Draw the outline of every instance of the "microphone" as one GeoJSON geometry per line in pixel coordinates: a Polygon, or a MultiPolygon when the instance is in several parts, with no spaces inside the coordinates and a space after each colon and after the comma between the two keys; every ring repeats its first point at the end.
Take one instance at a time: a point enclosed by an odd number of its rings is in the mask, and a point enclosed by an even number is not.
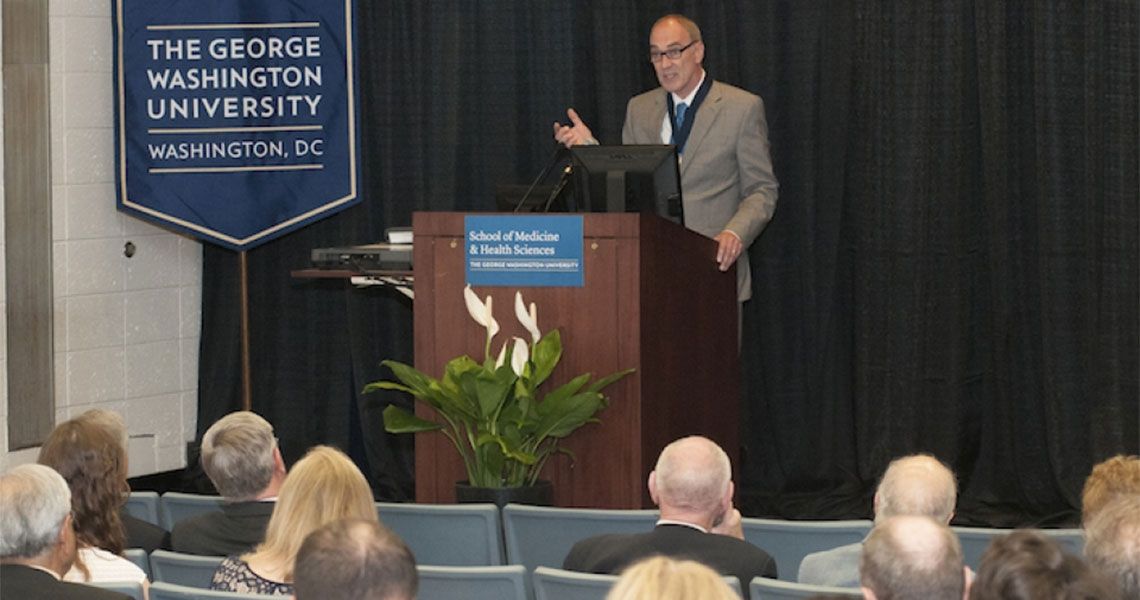
{"type": "Polygon", "coordinates": [[[563,157],[568,150],[562,144],[555,142],[557,147],[546,165],[532,182],[522,197],[515,206],[512,212],[519,212],[526,201],[530,197],[538,183],[544,179],[563,157]]]}
{"type": "Polygon", "coordinates": [[[549,196],[543,208],[543,212],[550,212],[550,208],[553,202],[561,193],[570,180],[573,170],[572,165],[567,165],[563,170],[559,180],[549,196]]]}

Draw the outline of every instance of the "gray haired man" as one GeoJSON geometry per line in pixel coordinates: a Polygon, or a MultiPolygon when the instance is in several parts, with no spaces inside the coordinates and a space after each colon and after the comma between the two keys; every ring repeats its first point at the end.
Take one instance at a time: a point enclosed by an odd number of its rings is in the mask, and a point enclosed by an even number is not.
{"type": "Polygon", "coordinates": [[[295,600],[415,600],[418,587],[418,575],[413,554],[398,536],[375,521],[345,519],[329,523],[309,534],[298,551],[294,572],[295,600]]]}
{"type": "Polygon", "coordinates": [[[16,466],[0,478],[0,600],[128,600],[125,595],[86,585],[61,581],[61,576],[70,569],[76,557],[77,548],[71,513],[71,492],[64,478],[48,466],[36,464],[16,466]]]}
{"type": "MultiPolygon", "coordinates": [[[[898,458],[890,463],[878,487],[873,501],[876,524],[887,518],[903,515],[917,515],[929,517],[942,524],[948,524],[953,516],[957,493],[957,485],[953,472],[931,455],[919,454],[898,458]]],[[[859,587],[859,560],[864,547],[861,542],[806,555],[799,568],[798,579],[800,583],[841,587],[859,587]]]]}
{"type": "Polygon", "coordinates": [[[201,446],[201,462],[204,470],[226,502],[221,510],[192,517],[176,523],[171,532],[172,547],[177,552],[206,555],[225,556],[246,553],[263,540],[279,489],[287,473],[272,427],[266,420],[253,412],[239,411],[227,415],[212,425],[203,436],[201,446]]]}

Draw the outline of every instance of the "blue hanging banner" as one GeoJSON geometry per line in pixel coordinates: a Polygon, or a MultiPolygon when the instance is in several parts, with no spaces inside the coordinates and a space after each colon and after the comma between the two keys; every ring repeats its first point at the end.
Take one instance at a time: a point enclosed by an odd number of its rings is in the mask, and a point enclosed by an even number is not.
{"type": "Polygon", "coordinates": [[[115,171],[118,209],[238,251],[251,248],[359,202],[358,185],[359,133],[357,119],[353,0],[114,0],[115,171]]]}
{"type": "Polygon", "coordinates": [[[465,217],[466,271],[467,284],[479,286],[543,286],[582,287],[584,283],[583,258],[583,217],[579,215],[552,216],[548,215],[469,215],[465,217]]]}

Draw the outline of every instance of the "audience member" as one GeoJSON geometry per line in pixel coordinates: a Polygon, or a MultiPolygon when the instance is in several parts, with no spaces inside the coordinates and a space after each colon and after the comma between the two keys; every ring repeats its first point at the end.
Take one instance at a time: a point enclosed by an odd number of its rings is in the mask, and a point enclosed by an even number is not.
{"type": "Polygon", "coordinates": [[[73,527],[71,495],[67,482],[55,471],[45,465],[32,464],[15,467],[0,477],[0,600],[128,600],[128,596],[94,587],[61,581],[61,576],[70,570],[76,556],[76,539],[73,527]]]}
{"type": "MultiPolygon", "coordinates": [[[[953,515],[956,502],[957,486],[954,475],[949,468],[931,455],[919,454],[899,458],[891,462],[886,470],[874,496],[873,507],[876,523],[893,516],[906,515],[926,516],[948,525],[953,515]]],[[[854,543],[829,550],[809,554],[801,561],[797,580],[802,583],[841,587],[859,587],[859,563],[864,544],[854,543]]]]}
{"type": "Polygon", "coordinates": [[[618,581],[608,594],[605,600],[740,600],[738,596],[719,574],[703,564],[688,560],[676,560],[661,556],[646,559],[634,564],[624,571],[618,581]]]}
{"type": "MultiPolygon", "coordinates": [[[[170,534],[163,528],[128,514],[124,507],[120,515],[126,538],[125,546],[129,548],[140,548],[149,553],[157,549],[170,549],[170,534]]],[[[121,416],[116,412],[104,409],[97,408],[86,411],[74,419],[88,422],[95,426],[103,428],[118,439],[123,449],[123,456],[129,458],[129,439],[127,427],[121,416]]],[[[125,470],[129,472],[129,468],[124,467],[125,470]]],[[[130,464],[128,459],[125,464],[130,464]]]]}
{"type": "Polygon", "coordinates": [[[269,594],[293,594],[293,571],[296,554],[307,535],[325,524],[339,519],[350,518],[378,521],[377,513],[370,489],[363,475],[347,456],[337,449],[326,446],[315,446],[298,462],[282,484],[279,497],[267,527],[265,540],[250,553],[226,558],[214,574],[211,589],[244,593],[269,594]]]}
{"type": "Polygon", "coordinates": [[[1085,482],[1082,494],[1082,523],[1087,525],[1095,515],[1098,510],[1120,495],[1140,495],[1140,457],[1136,456],[1116,455],[1094,466],[1085,482]]]}
{"type": "Polygon", "coordinates": [[[660,510],[660,518],[654,531],[640,534],[613,534],[590,537],[575,544],[564,561],[563,569],[597,573],[617,573],[638,560],[654,555],[699,561],[722,574],[738,577],[744,587],[756,576],[775,578],[777,574],[775,561],[764,551],[743,540],[740,513],[732,505],[733,487],[730,462],[724,451],[708,438],[693,436],[674,441],[663,450],[648,480],[649,494],[660,510]]]}
{"type": "Polygon", "coordinates": [[[895,516],[879,520],[864,542],[860,565],[860,581],[864,597],[869,600],[962,600],[967,589],[967,573],[960,544],[956,536],[946,524],[925,516],[895,516]]]}
{"type": "Polygon", "coordinates": [[[1091,565],[1117,582],[1123,598],[1140,600],[1140,494],[1121,496],[1101,508],[1086,526],[1085,557],[1091,565]]]}
{"type": "Polygon", "coordinates": [[[1009,534],[996,537],[983,554],[976,577],[970,589],[970,600],[1114,600],[1119,597],[1106,577],[1095,571],[1079,558],[1064,553],[1059,543],[1037,532],[1029,530],[1016,530],[1009,534]]]}
{"type": "Polygon", "coordinates": [[[342,519],[325,525],[309,534],[298,551],[294,571],[294,593],[296,600],[415,600],[418,587],[418,576],[413,554],[399,537],[375,520],[342,519]]]}
{"type": "Polygon", "coordinates": [[[126,538],[121,519],[121,511],[128,494],[126,454],[119,436],[87,419],[73,419],[60,424],[49,435],[40,450],[38,462],[53,468],[62,475],[70,487],[75,531],[78,543],[78,551],[74,565],[64,576],[65,580],[81,582],[102,581],[148,581],[145,571],[121,555],[126,546],[126,538]]]}
{"type": "Polygon", "coordinates": [[[173,526],[171,543],[175,551],[194,554],[225,556],[247,553],[265,538],[265,532],[286,472],[272,426],[264,419],[253,412],[239,411],[227,415],[212,425],[203,435],[201,443],[201,462],[203,469],[226,502],[220,510],[184,519],[173,526]]]}

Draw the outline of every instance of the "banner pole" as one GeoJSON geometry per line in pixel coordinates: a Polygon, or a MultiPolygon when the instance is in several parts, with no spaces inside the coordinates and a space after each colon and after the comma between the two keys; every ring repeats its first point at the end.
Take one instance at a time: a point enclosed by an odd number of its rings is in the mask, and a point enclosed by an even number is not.
{"type": "Polygon", "coordinates": [[[248,411],[252,410],[252,394],[250,356],[249,313],[248,267],[247,252],[243,250],[239,253],[240,257],[240,312],[241,352],[242,394],[242,402],[243,410],[248,411]]]}

